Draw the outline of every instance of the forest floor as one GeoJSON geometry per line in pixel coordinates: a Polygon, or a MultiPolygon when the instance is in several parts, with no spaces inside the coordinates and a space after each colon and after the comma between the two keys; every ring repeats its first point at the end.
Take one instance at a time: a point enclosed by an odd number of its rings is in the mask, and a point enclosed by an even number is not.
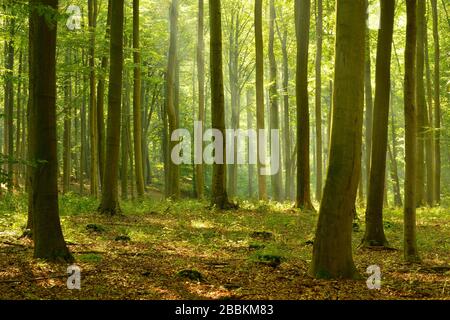
{"type": "MultiPolygon", "coordinates": [[[[364,224],[354,228],[354,260],[359,271],[366,280],[370,275],[365,273],[369,266],[376,265],[381,268],[382,281],[380,290],[369,290],[365,280],[353,281],[321,281],[310,278],[307,273],[311,259],[317,213],[296,211],[287,205],[241,202],[239,210],[222,212],[209,209],[207,203],[185,200],[178,202],[147,200],[139,203],[123,202],[123,216],[109,218],[95,214],[97,201],[72,195],[62,196],[60,202],[62,224],[66,240],[81,270],[81,290],[67,290],[67,264],[50,264],[33,258],[32,242],[25,239],[19,239],[26,221],[26,196],[4,196],[0,203],[0,299],[229,299],[328,299],[332,300],[357,299],[450,299],[450,217],[448,208],[422,209],[418,211],[418,244],[422,260],[422,264],[404,264],[402,252],[402,210],[387,208],[385,220],[386,234],[394,250],[376,251],[358,248],[364,232],[364,224]]],[[[363,221],[363,211],[359,216],[363,221]]]]}

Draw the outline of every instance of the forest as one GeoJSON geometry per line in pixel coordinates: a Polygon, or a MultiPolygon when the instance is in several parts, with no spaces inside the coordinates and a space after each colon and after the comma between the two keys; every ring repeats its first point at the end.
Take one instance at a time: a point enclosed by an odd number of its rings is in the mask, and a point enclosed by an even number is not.
{"type": "Polygon", "coordinates": [[[441,0],[1,0],[0,13],[0,300],[450,300],[450,2],[441,0]]]}

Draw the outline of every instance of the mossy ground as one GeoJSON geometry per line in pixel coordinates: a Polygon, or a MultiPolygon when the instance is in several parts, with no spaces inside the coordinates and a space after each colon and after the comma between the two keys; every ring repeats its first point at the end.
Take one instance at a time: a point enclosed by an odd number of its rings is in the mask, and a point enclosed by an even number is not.
{"type": "Polygon", "coordinates": [[[379,265],[382,273],[381,290],[369,290],[365,281],[319,281],[308,277],[317,214],[299,211],[286,204],[241,202],[238,210],[223,212],[209,209],[208,203],[191,200],[176,202],[151,199],[140,202],[122,202],[123,215],[111,218],[96,213],[97,201],[68,194],[60,198],[61,217],[65,238],[81,270],[82,279],[81,290],[68,290],[66,271],[68,265],[52,264],[33,259],[32,242],[19,238],[26,222],[26,196],[5,196],[0,202],[0,299],[334,299],[450,299],[450,212],[444,208],[418,210],[418,244],[423,264],[404,264],[402,250],[402,209],[387,209],[385,217],[386,234],[391,246],[400,250],[380,251],[358,249],[364,230],[364,225],[353,235],[354,259],[359,272],[365,276],[367,266],[379,265]],[[180,276],[180,272],[200,272],[202,282],[180,276]],[[95,224],[99,229],[86,228],[95,224]],[[266,234],[257,238],[255,234],[266,234]]]}

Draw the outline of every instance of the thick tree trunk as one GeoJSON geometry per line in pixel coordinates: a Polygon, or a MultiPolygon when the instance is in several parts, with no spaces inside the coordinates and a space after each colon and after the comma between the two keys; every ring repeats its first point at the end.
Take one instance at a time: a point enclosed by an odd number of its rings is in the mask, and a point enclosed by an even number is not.
{"type": "Polygon", "coordinates": [[[124,11],[124,0],[114,0],[112,4],[111,29],[111,34],[110,55],[111,59],[109,79],[108,123],[106,147],[106,159],[109,159],[105,164],[105,173],[102,191],[102,199],[99,211],[106,214],[114,215],[120,212],[120,208],[118,196],[118,183],[119,163],[120,141],[120,129],[121,115],[123,59],[123,33],[124,11]]]}
{"type": "MultiPolygon", "coordinates": [[[[56,21],[50,20],[38,11],[37,6],[31,9],[34,28],[32,35],[32,45],[33,65],[31,78],[35,80],[32,93],[31,119],[34,123],[29,134],[34,136],[33,160],[40,162],[33,169],[32,187],[31,189],[33,201],[33,223],[34,257],[53,261],[62,259],[68,261],[73,260],[64,240],[59,217],[57,175],[58,166],[57,158],[56,107],[56,38],[57,30],[56,21]]],[[[37,5],[47,5],[56,10],[58,6],[58,0],[47,0],[45,1],[32,1],[37,5]]]]}
{"type": "Polygon", "coordinates": [[[256,108],[257,128],[258,136],[257,140],[258,162],[257,166],[259,198],[261,200],[267,200],[266,178],[262,173],[265,161],[265,157],[262,157],[264,145],[264,141],[262,141],[259,132],[265,129],[264,113],[264,56],[263,41],[262,18],[262,0],[255,0],[255,42],[256,64],[256,108]]]}
{"type": "Polygon", "coordinates": [[[333,115],[332,140],[331,145],[329,167],[322,200],[314,245],[311,273],[315,278],[344,278],[351,279],[357,277],[357,271],[352,258],[352,228],[353,212],[361,167],[362,130],[364,102],[364,73],[365,17],[366,6],[364,0],[337,0],[337,23],[333,115]]]}
{"type": "Polygon", "coordinates": [[[378,246],[388,246],[388,242],[384,233],[383,218],[383,201],[388,199],[383,199],[386,188],[386,160],[388,140],[389,113],[390,105],[391,74],[390,72],[394,21],[395,1],[391,0],[381,0],[381,22],[378,37],[376,77],[376,88],[373,120],[373,139],[371,155],[371,165],[366,215],[366,228],[364,237],[362,241],[364,245],[369,247],[378,246]]]}
{"type": "Polygon", "coordinates": [[[407,24],[405,54],[405,83],[404,88],[405,118],[405,161],[406,165],[405,172],[404,230],[404,257],[407,262],[414,262],[419,260],[417,247],[416,234],[416,179],[417,157],[417,127],[416,104],[416,81],[415,77],[416,59],[416,43],[417,35],[416,10],[417,4],[416,0],[406,0],[407,10],[407,24]]]}
{"type": "Polygon", "coordinates": [[[310,20],[310,0],[295,0],[296,22],[297,50],[297,65],[296,86],[297,108],[297,141],[298,145],[297,154],[297,188],[296,207],[307,210],[314,210],[311,200],[310,189],[310,131],[308,83],[308,64],[309,42],[310,20]]]}

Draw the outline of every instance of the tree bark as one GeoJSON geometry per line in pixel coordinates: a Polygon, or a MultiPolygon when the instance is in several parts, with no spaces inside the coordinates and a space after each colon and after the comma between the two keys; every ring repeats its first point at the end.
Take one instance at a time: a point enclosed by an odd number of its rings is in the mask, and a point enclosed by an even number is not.
{"type": "MultiPolygon", "coordinates": [[[[275,36],[275,27],[276,13],[274,0],[270,0],[270,17],[269,40],[269,54],[270,76],[270,85],[269,89],[270,99],[270,130],[279,130],[280,124],[279,113],[280,115],[279,105],[278,84],[277,77],[278,71],[274,48],[275,36]]],[[[278,202],[282,201],[283,196],[282,193],[282,169],[281,152],[278,160],[280,169],[271,177],[272,190],[273,194],[273,199],[278,202]]],[[[278,137],[278,141],[271,140],[272,150],[276,149],[272,145],[276,145],[280,146],[280,137],[278,137]]]]}
{"type": "Polygon", "coordinates": [[[309,42],[310,20],[310,0],[295,0],[296,22],[297,52],[296,97],[297,95],[297,141],[298,145],[297,154],[297,188],[296,207],[307,210],[314,210],[311,200],[310,189],[310,131],[308,83],[308,64],[309,42]]]}
{"type": "Polygon", "coordinates": [[[136,185],[137,196],[140,198],[144,196],[144,183],[142,149],[142,130],[141,107],[141,66],[140,43],[140,33],[139,4],[139,0],[133,0],[133,42],[134,74],[133,106],[133,126],[134,132],[133,136],[134,146],[134,155],[135,161],[134,165],[135,169],[136,185]]]}
{"type": "MultiPolygon", "coordinates": [[[[100,182],[102,185],[104,176],[105,156],[105,127],[104,118],[105,76],[108,67],[109,59],[108,55],[103,55],[101,62],[101,68],[102,72],[99,74],[99,78],[97,88],[97,120],[98,142],[98,156],[99,170],[100,182]]],[[[109,41],[110,36],[111,14],[111,4],[112,0],[108,0],[108,11],[106,27],[105,38],[109,41]]]]}
{"type": "MultiPolygon", "coordinates": [[[[216,150],[216,155],[221,152],[225,161],[226,157],[225,114],[223,75],[222,44],[221,0],[209,0],[210,26],[210,50],[211,86],[212,123],[212,128],[221,131],[223,138],[223,146],[222,150],[216,150]]],[[[226,185],[226,164],[221,164],[215,163],[213,166],[212,189],[212,205],[220,209],[227,209],[230,205],[227,194],[226,185]]]]}
{"type": "MultiPolygon", "coordinates": [[[[198,97],[198,121],[205,125],[205,67],[204,48],[205,44],[204,39],[204,0],[198,0],[198,7],[197,46],[197,63],[198,97]]],[[[203,160],[201,164],[196,164],[195,169],[196,175],[196,194],[198,199],[202,199],[204,196],[204,173],[203,160]]],[[[203,157],[203,143],[200,143],[200,148],[199,153],[201,153],[203,157]]],[[[203,138],[203,130],[201,130],[201,135],[203,138]]]]}
{"type": "Polygon", "coordinates": [[[424,44],[425,22],[425,1],[417,1],[417,44],[416,63],[417,65],[415,70],[416,74],[416,94],[417,116],[417,149],[416,194],[416,202],[418,207],[425,205],[425,138],[427,129],[425,126],[426,109],[424,75],[424,44]]]}
{"type": "Polygon", "coordinates": [[[439,24],[439,19],[437,7],[437,0],[431,0],[432,7],[433,25],[434,51],[434,67],[435,65],[434,74],[434,94],[435,112],[434,119],[435,141],[435,153],[434,157],[435,161],[435,175],[434,179],[435,187],[435,201],[439,204],[441,201],[441,148],[440,144],[441,136],[441,115],[440,92],[440,43],[438,26],[439,24]]]}
{"type": "Polygon", "coordinates": [[[118,181],[119,163],[120,141],[121,106],[122,98],[122,92],[123,52],[124,0],[112,0],[111,33],[110,56],[111,58],[109,80],[108,121],[106,148],[106,159],[109,159],[105,164],[105,173],[102,191],[102,199],[99,211],[105,214],[114,215],[120,212],[120,206],[118,196],[118,181]]]}
{"type": "Polygon", "coordinates": [[[256,64],[256,108],[257,128],[258,136],[257,141],[258,161],[257,165],[259,200],[267,200],[266,178],[262,173],[264,163],[266,159],[262,159],[261,154],[266,154],[260,150],[264,147],[264,142],[259,138],[261,138],[259,134],[260,130],[265,130],[264,111],[264,56],[263,41],[262,18],[262,0],[255,0],[255,42],[256,64]]]}
{"type": "Polygon", "coordinates": [[[168,62],[167,81],[167,113],[169,125],[168,137],[169,141],[168,146],[169,146],[167,162],[168,160],[168,184],[166,187],[166,197],[176,199],[180,197],[179,180],[179,167],[171,159],[171,152],[178,143],[178,141],[172,141],[171,136],[178,128],[177,97],[176,83],[177,81],[177,72],[178,40],[177,42],[178,34],[178,16],[179,0],[172,0],[170,11],[170,42],[168,62]]]}
{"type": "Polygon", "coordinates": [[[320,211],[314,246],[311,273],[315,278],[341,278],[352,279],[357,277],[357,271],[353,261],[352,252],[352,230],[353,210],[355,203],[361,164],[362,129],[364,104],[364,71],[365,23],[365,14],[366,8],[364,0],[337,0],[336,56],[335,60],[333,118],[332,135],[329,166],[320,211]]]}
{"type": "Polygon", "coordinates": [[[381,12],[380,27],[378,35],[376,76],[376,87],[373,120],[373,139],[371,155],[371,165],[366,215],[366,228],[364,237],[362,241],[364,245],[369,247],[388,246],[388,242],[384,233],[383,218],[383,201],[388,199],[383,199],[386,188],[386,160],[388,140],[389,113],[390,105],[391,74],[390,70],[391,64],[392,45],[394,21],[395,1],[391,0],[381,0],[381,12]]]}
{"type": "Polygon", "coordinates": [[[407,262],[415,262],[419,260],[416,237],[416,179],[417,157],[417,127],[416,104],[416,80],[415,76],[416,62],[416,56],[417,24],[416,20],[417,14],[416,10],[417,4],[416,0],[406,0],[407,12],[407,22],[405,54],[405,79],[404,92],[405,114],[405,190],[404,213],[404,257],[407,262]]]}
{"type": "Polygon", "coordinates": [[[34,136],[33,158],[37,163],[32,172],[32,186],[31,190],[33,201],[33,223],[34,257],[52,261],[59,260],[72,261],[73,259],[65,243],[59,218],[57,174],[58,167],[57,158],[56,107],[56,46],[57,24],[55,18],[55,12],[58,7],[58,0],[36,0],[32,4],[32,12],[31,17],[34,30],[32,34],[32,45],[33,65],[31,78],[35,80],[32,93],[31,119],[34,123],[29,134],[34,136]],[[40,13],[36,6],[46,5],[48,9],[46,11],[47,15],[40,13]],[[49,11],[52,18],[48,18],[49,11]]]}
{"type": "Polygon", "coordinates": [[[315,72],[316,76],[315,95],[316,140],[316,159],[317,163],[316,180],[316,198],[320,203],[322,196],[322,187],[323,174],[322,159],[323,155],[322,138],[322,69],[322,45],[323,41],[322,36],[323,30],[323,11],[322,0],[317,0],[316,17],[316,60],[315,65],[316,69],[315,72]]]}
{"type": "Polygon", "coordinates": [[[96,89],[95,54],[95,37],[97,18],[97,0],[88,0],[89,18],[89,28],[90,36],[89,57],[90,79],[89,113],[90,133],[90,190],[91,196],[98,197],[98,150],[97,123],[96,89]]]}

